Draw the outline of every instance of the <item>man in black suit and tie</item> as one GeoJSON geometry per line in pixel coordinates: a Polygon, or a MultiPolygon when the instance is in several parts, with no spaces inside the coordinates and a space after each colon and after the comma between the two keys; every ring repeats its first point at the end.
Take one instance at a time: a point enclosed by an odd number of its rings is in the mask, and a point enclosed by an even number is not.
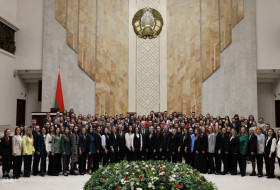
{"type": "Polygon", "coordinates": [[[124,160],[125,154],[125,131],[123,129],[123,124],[119,123],[121,124],[118,124],[118,134],[119,138],[118,139],[119,143],[118,141],[119,149],[119,160],[124,160]]]}
{"type": "Polygon", "coordinates": [[[70,118],[71,117],[67,116],[66,120],[63,124],[64,127],[69,127],[69,126],[71,122],[70,123],[70,118]]]}
{"type": "Polygon", "coordinates": [[[35,130],[35,128],[37,124],[37,120],[36,119],[32,119],[31,124],[31,126],[29,127],[32,131],[33,133],[35,130]]]}
{"type": "Polygon", "coordinates": [[[171,134],[167,125],[165,123],[164,128],[162,134],[162,140],[161,142],[162,152],[161,156],[162,154],[162,159],[170,161],[171,160],[170,158],[169,149],[171,134]]]}
{"type": "Polygon", "coordinates": [[[149,130],[150,129],[146,128],[145,123],[145,121],[141,121],[141,122],[140,126],[141,124],[140,132],[142,136],[142,143],[143,151],[141,152],[141,156],[143,160],[146,160],[147,156],[145,149],[146,145],[146,136],[148,135],[149,131],[149,130]]]}

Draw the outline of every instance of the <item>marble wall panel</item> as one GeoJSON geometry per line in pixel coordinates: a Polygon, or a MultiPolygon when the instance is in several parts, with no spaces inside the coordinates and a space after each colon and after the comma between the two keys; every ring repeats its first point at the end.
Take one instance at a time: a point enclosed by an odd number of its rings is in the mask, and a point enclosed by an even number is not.
{"type": "Polygon", "coordinates": [[[96,51],[96,37],[97,23],[96,25],[97,17],[97,0],[80,0],[79,13],[79,38],[78,42],[79,46],[78,53],[78,63],[81,68],[94,80],[95,80],[95,73],[96,51]]]}
{"type": "Polygon", "coordinates": [[[128,43],[129,23],[128,17],[128,0],[119,0],[115,1],[107,0],[98,1],[97,35],[96,80],[96,113],[103,114],[106,112],[111,115],[126,113],[128,110],[128,43]]]}
{"type": "Polygon", "coordinates": [[[232,23],[233,27],[238,23],[244,18],[244,0],[232,0],[232,23]]]}
{"type": "Polygon", "coordinates": [[[219,31],[219,0],[201,0],[201,41],[202,69],[202,78],[204,82],[219,66],[220,64],[220,58],[219,31]]]}
{"type": "Polygon", "coordinates": [[[168,112],[171,113],[174,111],[186,113],[193,111],[200,113],[201,109],[201,85],[200,62],[200,1],[198,0],[183,1],[179,0],[169,0],[167,3],[168,10],[167,25],[168,34],[167,32],[168,70],[168,104],[168,112]]]}
{"type": "Polygon", "coordinates": [[[68,0],[67,7],[67,20],[66,24],[67,32],[67,37],[66,41],[69,46],[76,52],[78,52],[78,34],[79,26],[78,28],[79,22],[79,0],[68,0]]]}
{"type": "Polygon", "coordinates": [[[220,0],[220,47],[222,52],[231,42],[232,40],[232,15],[231,0],[220,0]]]}
{"type": "Polygon", "coordinates": [[[62,26],[66,27],[66,20],[67,4],[67,0],[56,0],[55,5],[55,16],[57,20],[62,26]]]}

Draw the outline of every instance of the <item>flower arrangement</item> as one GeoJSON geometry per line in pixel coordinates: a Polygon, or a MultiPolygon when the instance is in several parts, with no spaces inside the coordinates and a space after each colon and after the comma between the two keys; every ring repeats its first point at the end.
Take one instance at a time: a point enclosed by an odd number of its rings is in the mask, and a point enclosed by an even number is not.
{"type": "Polygon", "coordinates": [[[217,190],[217,188],[212,182],[208,182],[199,172],[188,165],[183,163],[173,163],[165,161],[143,161],[131,162],[123,161],[118,163],[109,165],[101,168],[92,174],[92,175],[88,182],[84,185],[84,190],[144,190],[148,189],[163,190],[179,190],[177,189],[186,190],[217,190]]]}

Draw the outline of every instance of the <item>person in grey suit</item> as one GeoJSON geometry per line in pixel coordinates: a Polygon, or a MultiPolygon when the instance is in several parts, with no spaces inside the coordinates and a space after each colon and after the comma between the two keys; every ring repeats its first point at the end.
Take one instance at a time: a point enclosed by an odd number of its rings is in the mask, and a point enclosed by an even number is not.
{"type": "Polygon", "coordinates": [[[209,130],[208,141],[208,160],[209,170],[210,168],[209,174],[215,173],[215,168],[214,161],[215,151],[216,139],[216,135],[213,131],[213,128],[210,126],[209,125],[208,132],[209,130]]]}

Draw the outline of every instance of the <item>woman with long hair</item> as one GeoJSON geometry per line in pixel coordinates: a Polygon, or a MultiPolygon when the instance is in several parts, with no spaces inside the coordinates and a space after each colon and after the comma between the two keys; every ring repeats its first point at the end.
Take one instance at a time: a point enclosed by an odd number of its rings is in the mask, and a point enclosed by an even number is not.
{"type": "Polygon", "coordinates": [[[53,174],[53,159],[54,161],[52,154],[52,150],[51,146],[52,148],[51,142],[52,144],[52,138],[55,132],[55,130],[54,126],[50,126],[48,134],[46,136],[45,140],[46,150],[48,157],[49,162],[48,167],[48,173],[46,174],[51,175],[53,174]]]}
{"type": "MultiPolygon", "coordinates": [[[[108,128],[104,128],[104,134],[102,136],[102,140],[103,156],[103,166],[108,165],[109,163],[110,145],[109,141],[108,128]]],[[[132,126],[129,127],[132,129],[132,126]]]]}
{"type": "Polygon", "coordinates": [[[22,154],[24,158],[24,177],[30,177],[31,168],[32,162],[32,155],[33,155],[35,151],[33,138],[31,128],[27,128],[26,131],[25,135],[23,137],[22,142],[23,148],[23,152],[22,154]]]}
{"type": "Polygon", "coordinates": [[[229,143],[229,147],[230,161],[231,175],[237,175],[237,163],[239,151],[239,138],[237,137],[237,133],[235,128],[234,127],[231,131],[231,134],[229,143]]]}
{"type": "Polygon", "coordinates": [[[225,126],[223,129],[222,127],[222,133],[221,131],[222,137],[222,142],[221,151],[223,166],[223,173],[221,174],[226,175],[229,171],[229,140],[230,142],[229,136],[227,132],[227,130],[225,126]]]}
{"type": "Polygon", "coordinates": [[[276,153],[275,155],[276,145],[276,135],[273,129],[271,127],[268,131],[268,137],[266,141],[265,150],[265,156],[267,160],[267,170],[268,168],[267,174],[267,178],[273,178],[275,177],[274,173],[275,167],[275,159],[276,153]]]}
{"type": "Polygon", "coordinates": [[[99,164],[102,159],[103,151],[101,140],[102,137],[101,132],[101,128],[99,125],[96,129],[94,137],[95,137],[96,153],[96,163],[94,163],[93,171],[94,169],[94,171],[98,169],[99,169],[99,164]]]}
{"type": "Polygon", "coordinates": [[[248,136],[246,130],[245,126],[244,128],[243,126],[240,130],[239,141],[239,153],[240,151],[239,160],[239,165],[241,176],[244,177],[246,173],[246,157],[248,149],[248,136]]]}
{"type": "Polygon", "coordinates": [[[214,131],[212,127],[210,125],[208,128],[209,135],[208,136],[208,162],[209,170],[210,170],[208,174],[216,173],[215,172],[215,167],[214,160],[215,150],[216,140],[216,136],[214,131]]]}
{"type": "Polygon", "coordinates": [[[200,171],[200,166],[199,168],[201,160],[201,158],[200,160],[201,150],[201,139],[200,132],[198,128],[196,128],[194,132],[195,136],[194,151],[194,168],[200,171]]]}
{"type": "Polygon", "coordinates": [[[127,150],[127,161],[131,161],[133,158],[132,146],[133,142],[133,130],[132,126],[129,126],[125,135],[125,138],[127,150]]]}
{"type": "Polygon", "coordinates": [[[221,165],[222,153],[221,148],[222,150],[222,135],[220,130],[220,126],[219,125],[215,127],[216,138],[215,151],[215,159],[216,171],[216,175],[218,175],[222,174],[221,171],[221,165]]]}
{"type": "Polygon", "coordinates": [[[87,145],[86,128],[82,128],[81,131],[81,133],[79,137],[79,173],[80,175],[84,175],[86,170],[86,161],[87,145]]]}
{"type": "Polygon", "coordinates": [[[7,129],[4,132],[4,136],[1,140],[0,153],[0,158],[2,158],[2,162],[3,164],[2,168],[3,174],[3,178],[10,178],[9,174],[12,166],[12,137],[10,137],[11,132],[9,131],[11,130],[7,129]]]}
{"type": "Polygon", "coordinates": [[[255,172],[256,165],[256,161],[255,163],[256,159],[257,149],[257,136],[254,134],[255,132],[253,125],[252,125],[249,130],[249,137],[248,146],[249,160],[251,161],[252,165],[252,174],[251,172],[250,176],[256,176],[256,170],[255,172]]]}
{"type": "Polygon", "coordinates": [[[90,176],[92,173],[92,171],[95,171],[96,166],[95,166],[97,162],[96,155],[96,147],[94,131],[93,127],[90,127],[89,130],[87,137],[88,154],[88,169],[90,176]]]}
{"type": "Polygon", "coordinates": [[[135,157],[132,159],[136,161],[141,159],[140,153],[142,152],[143,142],[141,133],[139,133],[139,129],[137,126],[135,129],[135,133],[133,134],[132,149],[133,154],[134,152],[133,156],[135,157]]]}
{"type": "Polygon", "coordinates": [[[64,133],[61,138],[61,149],[63,164],[63,174],[64,176],[68,176],[69,168],[70,159],[71,153],[71,146],[70,131],[68,127],[66,127],[64,131],[64,133]]]}
{"type": "Polygon", "coordinates": [[[74,126],[73,133],[71,135],[71,169],[70,174],[74,175],[78,175],[77,174],[75,171],[75,166],[78,161],[78,148],[79,142],[78,127],[76,126],[74,126]]]}
{"type": "Polygon", "coordinates": [[[205,174],[207,173],[207,155],[208,143],[208,139],[206,131],[206,129],[203,125],[201,128],[201,156],[200,171],[205,174]]]}
{"type": "Polygon", "coordinates": [[[42,127],[41,129],[41,133],[38,137],[38,143],[37,141],[38,145],[38,152],[40,152],[40,157],[41,161],[40,166],[40,175],[43,177],[45,175],[46,171],[46,155],[47,157],[46,148],[46,143],[47,131],[46,127],[42,127]]]}
{"type": "Polygon", "coordinates": [[[53,158],[53,164],[52,175],[58,176],[60,171],[61,159],[61,139],[60,128],[56,128],[54,136],[52,137],[51,146],[51,150],[53,158]]]}
{"type": "Polygon", "coordinates": [[[184,128],[184,134],[181,140],[181,151],[182,153],[186,164],[191,164],[191,160],[189,159],[189,155],[191,152],[191,140],[188,132],[188,128],[184,128]]]}
{"type": "Polygon", "coordinates": [[[258,127],[256,128],[257,144],[257,153],[256,157],[257,159],[257,163],[258,177],[262,177],[263,175],[263,163],[265,147],[265,135],[263,133],[263,129],[262,127],[258,127]]]}
{"type": "Polygon", "coordinates": [[[22,162],[22,138],[20,134],[21,130],[20,131],[20,127],[16,127],[14,137],[12,139],[12,144],[14,160],[13,165],[13,174],[15,179],[18,179],[20,177],[22,162]]]}

